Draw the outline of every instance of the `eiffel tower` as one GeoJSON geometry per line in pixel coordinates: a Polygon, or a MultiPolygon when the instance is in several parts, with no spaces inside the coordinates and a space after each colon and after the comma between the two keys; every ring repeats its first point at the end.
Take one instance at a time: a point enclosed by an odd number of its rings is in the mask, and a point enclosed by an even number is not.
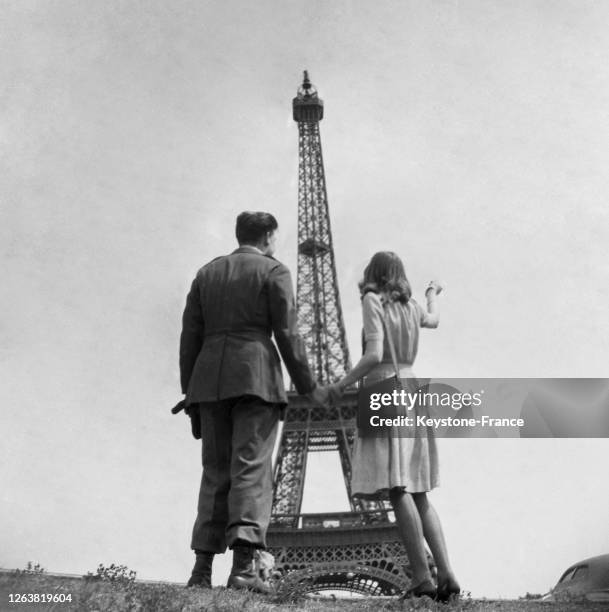
{"type": "MultiPolygon", "coordinates": [[[[365,502],[352,497],[350,488],[351,454],[356,433],[356,390],[346,392],[340,405],[329,408],[312,407],[306,399],[290,391],[274,473],[274,494],[270,527],[267,536],[269,550],[275,557],[276,567],[284,580],[299,583],[308,591],[340,590],[370,595],[397,595],[409,585],[409,565],[389,506],[382,502],[365,502]],[[350,506],[349,512],[306,514],[301,512],[308,452],[338,451],[350,506]]],[[[319,127],[325,107],[305,70],[304,80],[293,101],[293,117],[299,129],[298,228],[298,256],[297,299],[300,333],[306,342],[309,362],[319,384],[335,383],[350,369],[350,361],[337,281],[319,127]]]]}

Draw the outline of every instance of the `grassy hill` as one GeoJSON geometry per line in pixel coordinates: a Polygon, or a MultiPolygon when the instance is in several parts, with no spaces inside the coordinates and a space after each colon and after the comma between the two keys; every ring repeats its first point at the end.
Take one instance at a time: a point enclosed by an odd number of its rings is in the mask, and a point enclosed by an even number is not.
{"type": "Polygon", "coordinates": [[[57,612],[67,610],[99,611],[186,612],[204,611],[208,612],[296,612],[375,612],[379,611],[460,612],[576,612],[582,611],[602,612],[607,609],[605,604],[573,601],[554,603],[524,600],[512,601],[505,600],[497,601],[473,600],[466,598],[445,605],[426,599],[403,602],[389,598],[336,599],[305,596],[298,591],[281,589],[275,594],[267,597],[246,592],[238,592],[221,588],[209,590],[187,589],[180,585],[164,583],[148,583],[136,581],[134,573],[116,571],[86,578],[53,576],[30,568],[29,570],[0,573],[0,610],[41,611],[57,612]],[[13,604],[18,594],[27,601],[13,604]],[[39,601],[27,602],[38,594],[39,601]]]}

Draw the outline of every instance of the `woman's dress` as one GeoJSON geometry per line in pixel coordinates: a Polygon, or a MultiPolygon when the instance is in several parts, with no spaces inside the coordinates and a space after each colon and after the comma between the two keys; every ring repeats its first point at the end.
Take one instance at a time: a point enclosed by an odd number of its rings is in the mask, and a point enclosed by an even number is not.
{"type": "MultiPolygon", "coordinates": [[[[433,431],[427,427],[422,434],[414,437],[391,437],[388,432],[387,437],[356,437],[352,458],[352,474],[351,489],[354,496],[371,499],[387,499],[390,488],[399,487],[410,493],[427,492],[439,485],[438,453],[433,431]]],[[[411,298],[407,304],[388,301],[385,307],[387,328],[392,337],[402,378],[414,377],[411,367],[416,357],[418,347],[419,329],[426,326],[428,313],[411,298]]],[[[364,342],[383,341],[383,360],[364,378],[364,387],[394,375],[390,349],[384,331],[383,322],[384,298],[373,292],[367,292],[362,301],[364,342]]]]}

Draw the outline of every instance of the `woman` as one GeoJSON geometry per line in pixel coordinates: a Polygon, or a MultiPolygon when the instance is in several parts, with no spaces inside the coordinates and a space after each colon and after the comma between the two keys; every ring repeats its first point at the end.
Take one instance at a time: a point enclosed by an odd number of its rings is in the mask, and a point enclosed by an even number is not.
{"type": "MultiPolygon", "coordinates": [[[[461,591],[450,564],[439,518],[425,494],[438,485],[438,457],[435,439],[432,433],[421,436],[411,437],[356,437],[352,461],[352,495],[367,499],[389,499],[395,514],[397,525],[411,565],[413,586],[405,593],[405,597],[425,595],[443,600],[461,591]],[[433,583],[428,563],[424,540],[428,543],[437,568],[437,586],[433,583]]],[[[411,299],[411,290],[401,259],[393,252],[377,252],[365,269],[360,288],[362,297],[364,353],[357,365],[339,382],[329,387],[330,397],[335,402],[346,389],[363,377],[364,387],[392,376],[395,371],[388,342],[384,332],[385,326],[393,341],[402,379],[414,377],[411,369],[417,353],[420,327],[436,328],[439,323],[437,297],[443,288],[437,283],[432,281],[426,291],[427,310],[411,299]]]]}

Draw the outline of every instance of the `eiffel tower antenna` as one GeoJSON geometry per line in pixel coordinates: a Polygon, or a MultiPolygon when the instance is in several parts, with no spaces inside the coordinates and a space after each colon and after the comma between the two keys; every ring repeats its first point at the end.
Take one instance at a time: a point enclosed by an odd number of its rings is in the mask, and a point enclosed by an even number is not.
{"type": "MultiPolygon", "coordinates": [[[[350,486],[352,449],[356,433],[356,392],[348,392],[339,406],[327,408],[315,407],[292,391],[288,394],[289,400],[280,442],[274,476],[274,494],[268,541],[270,552],[275,555],[276,568],[286,580],[305,581],[311,591],[344,590],[371,595],[396,595],[408,585],[410,573],[407,558],[390,511],[382,501],[366,502],[352,497],[350,486]],[[338,451],[350,506],[348,513],[301,514],[308,452],[338,451]]],[[[319,384],[327,384],[339,380],[351,368],[337,280],[319,126],[324,114],[324,105],[305,69],[303,81],[293,101],[293,118],[298,123],[299,143],[298,208],[298,261],[297,294],[299,332],[305,341],[310,364],[319,384]]]]}

